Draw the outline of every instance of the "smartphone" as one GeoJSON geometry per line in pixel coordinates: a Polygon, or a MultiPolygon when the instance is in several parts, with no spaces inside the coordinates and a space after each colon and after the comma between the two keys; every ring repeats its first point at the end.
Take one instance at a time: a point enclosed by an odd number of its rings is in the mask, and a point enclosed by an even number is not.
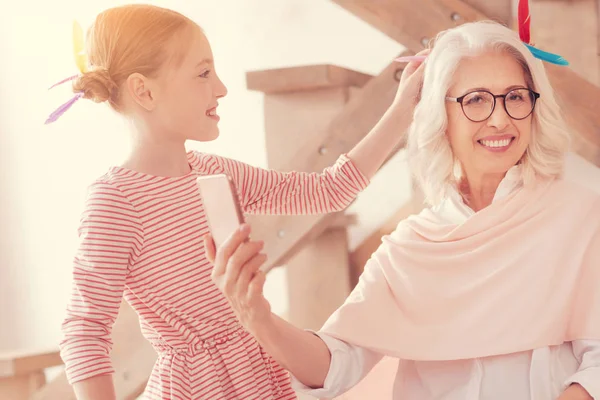
{"type": "Polygon", "coordinates": [[[214,241],[218,249],[245,221],[237,193],[237,190],[231,178],[224,174],[218,174],[198,177],[197,182],[203,203],[205,215],[214,241]]]}

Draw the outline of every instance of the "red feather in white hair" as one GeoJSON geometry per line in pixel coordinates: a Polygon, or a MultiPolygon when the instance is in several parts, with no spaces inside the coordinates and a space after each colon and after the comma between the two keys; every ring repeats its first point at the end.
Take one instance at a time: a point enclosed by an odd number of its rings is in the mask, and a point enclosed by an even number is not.
{"type": "Polygon", "coordinates": [[[521,41],[527,44],[531,44],[530,30],[530,26],[531,18],[529,7],[529,0],[519,0],[518,7],[518,20],[519,34],[521,41]]]}

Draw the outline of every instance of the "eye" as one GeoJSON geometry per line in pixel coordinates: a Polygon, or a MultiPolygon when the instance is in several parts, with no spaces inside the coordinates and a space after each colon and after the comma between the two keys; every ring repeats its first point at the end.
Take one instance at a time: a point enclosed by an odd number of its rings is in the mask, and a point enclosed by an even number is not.
{"type": "Polygon", "coordinates": [[[523,96],[519,93],[511,92],[507,97],[508,101],[523,101],[523,96]]]}
{"type": "Polygon", "coordinates": [[[208,77],[211,71],[209,70],[206,71],[199,75],[199,77],[206,78],[208,77]]]}
{"type": "Polygon", "coordinates": [[[473,94],[475,95],[469,96],[466,100],[466,104],[469,105],[474,105],[482,103],[484,100],[483,96],[482,96],[478,94],[473,94]]]}

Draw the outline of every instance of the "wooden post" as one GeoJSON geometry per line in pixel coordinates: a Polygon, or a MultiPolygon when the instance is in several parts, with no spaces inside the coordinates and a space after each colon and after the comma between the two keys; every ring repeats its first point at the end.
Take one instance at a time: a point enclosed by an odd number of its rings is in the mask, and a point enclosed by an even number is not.
{"type": "MultiPolygon", "coordinates": [[[[320,142],[323,131],[349,100],[351,88],[363,86],[370,77],[362,74],[333,66],[322,65],[253,72],[248,77],[248,87],[265,92],[265,127],[268,167],[285,171],[291,157],[301,148],[320,142]]],[[[286,270],[289,295],[289,309],[286,317],[300,328],[319,329],[326,319],[344,300],[350,292],[347,231],[343,224],[324,231],[315,238],[305,242],[303,247],[288,261],[286,270]]],[[[299,223],[308,217],[292,217],[299,223]]],[[[286,232],[280,231],[280,236],[285,238],[286,232]]]]}
{"type": "Polygon", "coordinates": [[[332,313],[343,303],[351,290],[347,233],[347,228],[330,228],[296,254],[287,265],[287,278],[289,305],[287,319],[295,325],[304,329],[318,330],[332,313]]]}

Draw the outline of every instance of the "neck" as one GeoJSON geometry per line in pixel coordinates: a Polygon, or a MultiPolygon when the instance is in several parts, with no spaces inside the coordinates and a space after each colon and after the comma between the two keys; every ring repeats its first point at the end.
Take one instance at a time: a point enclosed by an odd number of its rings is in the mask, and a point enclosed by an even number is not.
{"type": "Polygon", "coordinates": [[[488,206],[492,203],[494,197],[497,189],[505,174],[492,174],[488,175],[476,176],[471,177],[467,176],[459,185],[459,190],[466,204],[468,205],[476,212],[488,206]]]}
{"type": "Polygon", "coordinates": [[[188,161],[184,141],[176,141],[160,140],[150,135],[146,135],[138,133],[134,135],[132,146],[132,150],[127,160],[123,163],[123,167],[147,174],[156,176],[175,177],[182,176],[187,174],[191,171],[188,161]]]}

